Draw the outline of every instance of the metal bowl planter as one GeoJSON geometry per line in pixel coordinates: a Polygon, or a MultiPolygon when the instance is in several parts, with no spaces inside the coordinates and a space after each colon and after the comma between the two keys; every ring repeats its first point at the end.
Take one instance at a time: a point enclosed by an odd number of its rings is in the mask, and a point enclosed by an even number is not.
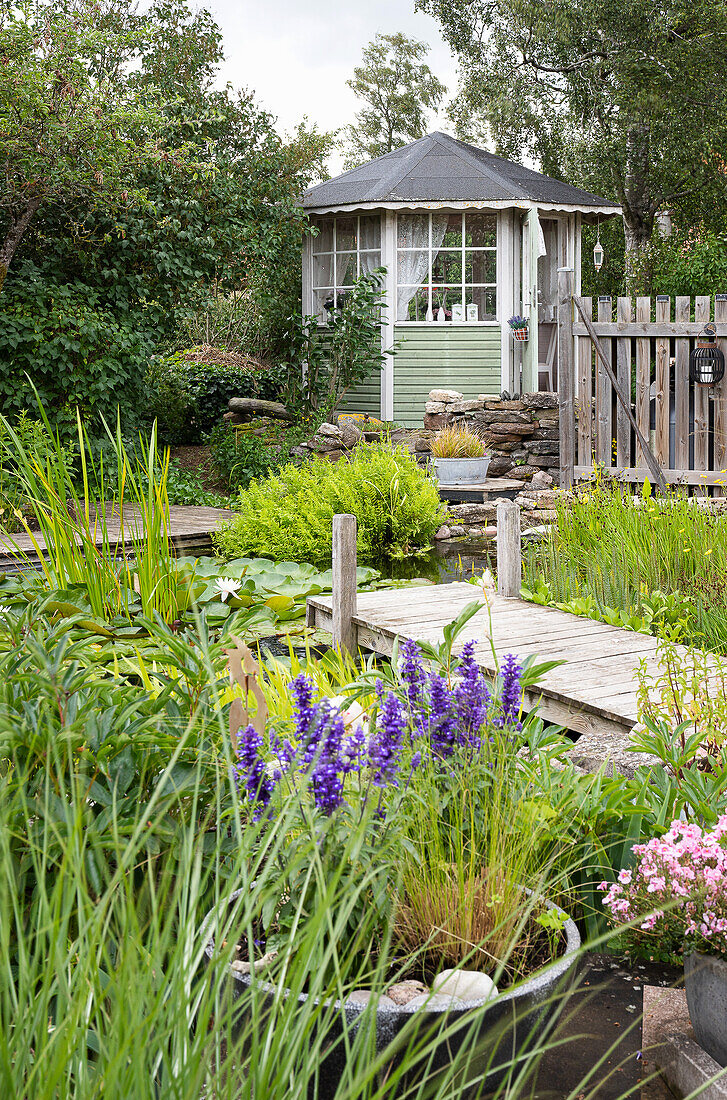
{"type": "Polygon", "coordinates": [[[727,1067],[727,959],[692,952],[684,957],[685,988],[690,1018],[699,1045],[722,1067],[727,1067]]]}
{"type": "MultiPolygon", "coordinates": [[[[559,998],[574,984],[581,941],[577,926],[554,903],[545,904],[565,918],[566,947],[562,955],[532,978],[499,995],[479,1018],[477,1033],[473,1036],[471,1013],[486,1004],[485,1000],[465,1001],[455,1007],[436,1005],[411,1009],[404,1005],[395,1008],[379,1007],[376,1012],[376,1053],[384,1051],[416,1017],[422,1029],[437,1031],[446,1015],[447,1036],[443,1038],[431,1060],[425,1059],[428,1075],[451,1068],[461,1047],[467,1046],[468,1081],[480,1081],[473,1089],[471,1095],[482,1096],[481,1075],[487,1074],[487,1088],[496,1088],[519,1053],[535,1049],[538,1036],[545,1031],[558,1008],[559,998]]],[[[339,1011],[327,1018],[326,1043],[329,1051],[320,1062],[317,1094],[318,1100],[332,1100],[341,1081],[346,1050],[342,1037],[345,1023],[351,1036],[367,1006],[357,1002],[337,1001],[333,1007],[339,1011]]],[[[229,967],[226,986],[233,1001],[243,1000],[232,1024],[233,1036],[239,1035],[248,1012],[243,998],[253,978],[229,967]]],[[[275,986],[256,978],[266,1002],[261,1014],[264,1019],[273,1007],[275,986]]],[[[204,948],[209,966],[214,962],[214,940],[210,938],[204,948]]],[[[206,915],[202,932],[214,924],[216,909],[206,915]]],[[[467,1083],[463,1081],[462,1100],[470,1095],[467,1083]]],[[[307,999],[307,993],[296,998],[302,1005],[307,999]]],[[[240,895],[238,890],[229,898],[230,903],[240,895]]],[[[392,1065],[401,1058],[401,1054],[392,1056],[392,1065]]],[[[407,1085],[412,1085],[412,1076],[407,1074],[407,1085]]]]}
{"type": "Polygon", "coordinates": [[[444,487],[455,487],[459,485],[478,483],[486,479],[490,460],[490,456],[464,458],[456,457],[434,458],[434,467],[439,484],[444,487]]]}

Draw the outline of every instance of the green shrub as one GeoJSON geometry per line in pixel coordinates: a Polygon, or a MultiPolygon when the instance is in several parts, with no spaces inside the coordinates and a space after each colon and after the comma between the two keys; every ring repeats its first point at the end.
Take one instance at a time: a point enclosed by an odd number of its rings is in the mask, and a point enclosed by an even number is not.
{"type": "Polygon", "coordinates": [[[270,398],[276,396],[276,388],[263,371],[255,370],[241,357],[220,349],[191,350],[176,353],[167,358],[155,358],[150,365],[147,378],[151,391],[149,415],[157,420],[160,439],[171,444],[190,444],[202,442],[220,421],[227,409],[229,399],[234,396],[270,398]],[[221,361],[214,362],[215,352],[221,361]]]}
{"type": "Polygon", "coordinates": [[[213,429],[210,441],[212,461],[215,472],[223,484],[231,491],[247,488],[252,480],[266,476],[276,466],[275,453],[269,442],[252,433],[240,432],[224,421],[213,429]]]}
{"type": "MultiPolygon", "coordinates": [[[[22,524],[18,513],[31,511],[27,492],[19,475],[18,454],[6,423],[0,420],[0,526],[8,531],[20,530],[22,524]]],[[[30,419],[23,410],[17,418],[9,423],[29,458],[44,466],[52,453],[53,461],[58,461],[67,473],[71,472],[76,448],[71,445],[59,445],[57,449],[43,422],[30,419]]]]}
{"type": "Polygon", "coordinates": [[[170,505],[193,506],[228,507],[229,501],[223,494],[207,489],[204,485],[200,476],[196,471],[182,468],[174,463],[170,463],[167,476],[167,497],[170,505]]]}
{"type": "Polygon", "coordinates": [[[226,559],[249,555],[304,561],[320,562],[330,558],[332,516],[337,513],[354,513],[358,521],[357,555],[362,562],[409,554],[428,546],[443,517],[436,485],[404,448],[377,443],[360,445],[351,459],[332,464],[317,458],[299,467],[288,463],[277,475],[252,483],[239,497],[239,514],[214,536],[218,550],[226,559]]]}

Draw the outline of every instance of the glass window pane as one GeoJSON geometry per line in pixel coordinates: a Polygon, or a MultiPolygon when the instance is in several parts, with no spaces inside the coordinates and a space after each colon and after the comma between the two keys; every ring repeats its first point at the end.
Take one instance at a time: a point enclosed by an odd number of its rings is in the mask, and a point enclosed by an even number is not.
{"type": "Polygon", "coordinates": [[[471,212],[465,212],[465,242],[467,246],[482,247],[496,247],[496,232],[497,224],[495,215],[471,212]]]}
{"type": "Polygon", "coordinates": [[[327,322],[330,315],[330,311],[333,307],[334,297],[334,293],[332,288],[316,290],[314,293],[314,314],[322,321],[327,322]]]}
{"type": "Polygon", "coordinates": [[[461,286],[452,286],[450,287],[433,287],[432,296],[432,304],[433,316],[435,321],[439,320],[438,314],[440,307],[444,312],[443,320],[452,321],[453,304],[462,302],[462,291],[461,286]]]}
{"type": "Polygon", "coordinates": [[[336,275],[335,282],[337,287],[352,287],[356,280],[357,276],[356,252],[342,252],[336,251],[336,275]]]}
{"type": "Polygon", "coordinates": [[[381,253],[378,251],[360,252],[360,274],[369,274],[377,269],[381,267],[381,253]]]}
{"type": "Polygon", "coordinates": [[[496,251],[466,251],[465,279],[466,283],[496,283],[496,251]]]}
{"type": "Polygon", "coordinates": [[[428,248],[429,236],[429,214],[399,214],[397,218],[397,242],[399,248],[428,248]]]}
{"type": "Polygon", "coordinates": [[[423,286],[415,289],[411,287],[400,287],[397,296],[398,300],[397,317],[398,321],[426,321],[429,304],[429,286],[423,286]]]}
{"type": "Polygon", "coordinates": [[[333,283],[333,254],[313,256],[313,288],[326,287],[332,287],[333,283]]]}
{"type": "Polygon", "coordinates": [[[462,281],[462,251],[452,252],[444,252],[440,251],[434,259],[432,265],[432,283],[437,284],[452,284],[462,281]]]}
{"type": "Polygon", "coordinates": [[[472,321],[496,321],[496,292],[494,288],[487,288],[465,287],[466,319],[472,321]]]}
{"type": "Polygon", "coordinates": [[[462,215],[458,213],[449,215],[442,243],[442,247],[449,248],[456,248],[461,247],[462,241],[462,215]]]}
{"type": "Polygon", "coordinates": [[[356,217],[336,218],[336,251],[343,251],[357,248],[357,236],[356,231],[357,221],[356,217]]]}
{"type": "Polygon", "coordinates": [[[319,230],[318,235],[312,238],[312,249],[314,254],[333,250],[333,218],[314,218],[311,223],[319,230]]]}
{"type": "Polygon", "coordinates": [[[381,243],[381,217],[378,215],[374,216],[362,216],[360,219],[360,233],[359,248],[363,250],[375,250],[380,249],[381,243]]]}

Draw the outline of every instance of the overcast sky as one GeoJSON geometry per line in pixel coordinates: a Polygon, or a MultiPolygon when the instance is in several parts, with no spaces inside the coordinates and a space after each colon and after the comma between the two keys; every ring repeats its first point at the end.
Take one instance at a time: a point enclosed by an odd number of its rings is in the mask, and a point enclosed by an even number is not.
{"type": "MultiPolygon", "coordinates": [[[[355,3],[326,0],[203,0],[222,28],[226,58],[222,76],[237,87],[244,86],[255,91],[260,105],[277,116],[282,131],[288,131],[305,115],[325,131],[338,128],[352,121],[358,102],[345,83],[360,60],[362,49],[376,34],[402,32],[431,44],[428,64],[453,94],[455,85],[455,65],[433,19],[414,10],[414,0],[365,0],[355,3]]],[[[445,119],[439,118],[433,128],[448,129],[445,119]]]]}

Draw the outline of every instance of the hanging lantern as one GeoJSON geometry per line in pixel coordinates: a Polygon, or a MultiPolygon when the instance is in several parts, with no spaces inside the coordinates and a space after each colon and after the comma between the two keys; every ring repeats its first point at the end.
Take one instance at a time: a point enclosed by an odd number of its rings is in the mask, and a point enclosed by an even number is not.
{"type": "Polygon", "coordinates": [[[605,255],[603,247],[600,241],[600,218],[598,224],[597,237],[597,241],[593,251],[594,265],[596,272],[599,272],[603,264],[605,255]]]}
{"type": "Polygon", "coordinates": [[[723,353],[716,345],[716,325],[710,322],[705,325],[698,339],[697,346],[690,352],[689,371],[690,380],[699,384],[714,385],[721,381],[725,372],[725,361],[723,353]]]}

